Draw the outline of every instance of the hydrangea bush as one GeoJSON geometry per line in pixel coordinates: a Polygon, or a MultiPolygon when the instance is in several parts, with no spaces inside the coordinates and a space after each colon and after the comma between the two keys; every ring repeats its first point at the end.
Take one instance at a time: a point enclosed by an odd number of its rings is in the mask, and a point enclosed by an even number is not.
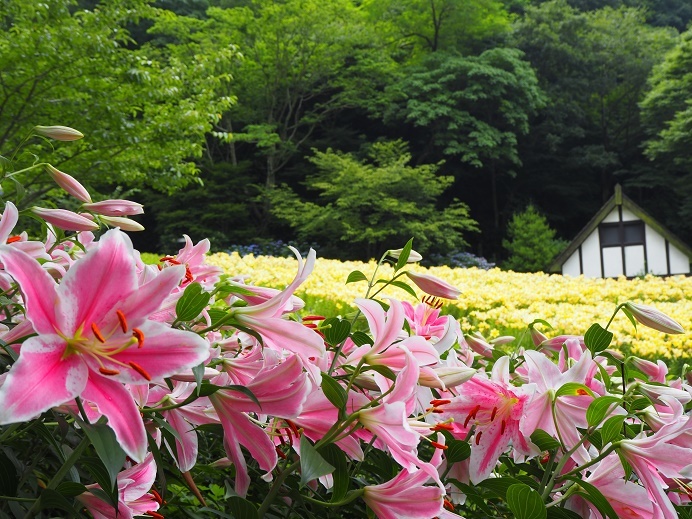
{"type": "MultiPolygon", "coordinates": [[[[514,517],[523,518],[623,517],[668,518],[689,516],[692,472],[691,388],[682,374],[669,373],[666,365],[623,355],[611,349],[610,325],[593,324],[583,335],[544,336],[545,321],[531,322],[524,337],[485,338],[479,334],[462,335],[458,320],[440,313],[442,299],[457,299],[459,290],[442,279],[416,271],[413,244],[385,253],[378,264],[392,264],[391,277],[353,271],[345,281],[364,286],[349,316],[296,316],[304,302],[294,294],[314,268],[316,253],[298,254],[295,278],[282,291],[251,285],[206,263],[209,241],[191,242],[155,266],[145,265],[124,230],[138,227],[129,217],[142,208],[122,199],[94,203],[77,179],[37,163],[83,205],[81,214],[58,209],[27,211],[45,224],[43,241],[15,231],[19,212],[7,201],[0,222],[0,252],[3,316],[1,361],[7,369],[0,378],[0,517],[213,517],[258,518],[360,517],[397,518],[514,517]],[[415,296],[414,285],[429,295],[416,304],[381,297],[384,287],[395,287],[415,296]]],[[[616,306],[633,324],[671,333],[683,333],[679,324],[656,309],[629,302],[616,306]]],[[[76,130],[42,126],[38,134],[69,141],[76,130]]],[[[21,173],[10,159],[3,161],[5,177],[21,173]]]]}

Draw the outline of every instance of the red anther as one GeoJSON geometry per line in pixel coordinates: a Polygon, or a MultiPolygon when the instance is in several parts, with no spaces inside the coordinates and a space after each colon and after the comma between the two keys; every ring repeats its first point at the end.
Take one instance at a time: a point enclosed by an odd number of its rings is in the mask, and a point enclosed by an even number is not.
{"type": "Polygon", "coordinates": [[[324,320],[327,318],[323,316],[313,315],[307,315],[309,316],[304,316],[302,319],[302,321],[313,321],[324,320]]]}
{"type": "Polygon", "coordinates": [[[494,407],[492,411],[490,420],[491,422],[495,420],[494,419],[496,415],[497,411],[497,407],[494,407]]]}
{"type": "Polygon", "coordinates": [[[116,369],[109,369],[104,367],[100,367],[99,370],[101,374],[110,376],[117,375],[121,372],[120,371],[116,369]]]}
{"type": "Polygon", "coordinates": [[[284,438],[283,439],[283,435],[278,435],[278,438],[281,444],[284,445],[286,444],[286,442],[284,438]]]}
{"type": "Polygon", "coordinates": [[[132,332],[133,336],[137,339],[138,344],[138,348],[142,348],[144,344],[144,336],[143,332],[139,329],[137,328],[133,328],[132,332]]]}
{"type": "Polygon", "coordinates": [[[432,408],[432,413],[441,414],[445,412],[444,410],[437,408],[432,408]]]}
{"type": "Polygon", "coordinates": [[[444,498],[443,503],[444,508],[445,508],[451,511],[455,511],[453,510],[455,509],[453,503],[446,498],[444,498]]]}
{"type": "Polygon", "coordinates": [[[317,325],[313,323],[303,323],[304,326],[308,328],[315,329],[317,328],[317,325]]]}
{"type": "Polygon", "coordinates": [[[127,364],[129,364],[131,368],[138,372],[143,377],[148,381],[151,381],[152,379],[148,372],[142,367],[134,361],[131,361],[127,364]]]}
{"type": "Polygon", "coordinates": [[[454,428],[451,424],[443,423],[437,423],[431,430],[436,432],[439,431],[443,430],[452,431],[454,430],[454,428]]]}
{"type": "Polygon", "coordinates": [[[120,310],[116,310],[116,314],[120,323],[123,333],[127,333],[128,329],[127,321],[126,320],[124,313],[120,310]]]}
{"type": "Polygon", "coordinates": [[[178,265],[182,264],[180,262],[173,257],[169,256],[167,256],[160,258],[159,262],[168,262],[172,264],[178,265]]]}
{"type": "Polygon", "coordinates": [[[105,343],[106,341],[99,329],[95,323],[91,323],[91,329],[97,340],[101,342],[101,343],[105,343]]]}
{"type": "Polygon", "coordinates": [[[476,415],[480,408],[480,405],[476,405],[471,411],[465,420],[464,425],[464,427],[466,427],[471,419],[474,419],[476,415]]]}
{"type": "Polygon", "coordinates": [[[277,446],[276,445],[275,449],[278,456],[282,459],[287,459],[287,457],[285,453],[277,446]]]}
{"type": "Polygon", "coordinates": [[[576,390],[577,395],[588,395],[588,392],[584,389],[580,388],[576,390]]]}
{"type": "Polygon", "coordinates": [[[158,264],[157,263],[157,267],[159,271],[163,270],[163,269],[162,265],[158,264]]]}
{"type": "Polygon", "coordinates": [[[300,432],[296,425],[291,421],[289,420],[285,420],[287,424],[288,425],[295,436],[297,438],[301,437],[300,436],[300,432]]]}
{"type": "Polygon", "coordinates": [[[506,426],[505,420],[502,420],[501,425],[501,434],[504,434],[506,426]]]}
{"type": "Polygon", "coordinates": [[[154,511],[146,511],[145,514],[148,515],[149,515],[155,519],[165,519],[165,517],[161,514],[158,513],[154,511]]]}
{"type": "Polygon", "coordinates": [[[186,264],[185,269],[186,269],[185,276],[186,281],[191,282],[195,279],[194,278],[188,266],[186,264]]]}
{"type": "Polygon", "coordinates": [[[477,446],[479,445],[482,434],[482,431],[477,433],[475,439],[475,443],[477,446]]]}
{"type": "Polygon", "coordinates": [[[436,406],[443,405],[451,403],[451,400],[449,399],[434,399],[430,401],[430,403],[431,405],[436,406]]]}
{"type": "Polygon", "coordinates": [[[313,362],[316,360],[316,357],[308,357],[308,361],[309,359],[312,363],[313,362]]]}
{"type": "Polygon", "coordinates": [[[150,492],[159,505],[162,505],[164,502],[161,496],[156,490],[152,489],[151,488],[150,492]]]}
{"type": "Polygon", "coordinates": [[[11,236],[7,238],[6,243],[8,244],[20,241],[21,240],[21,236],[11,236]]]}
{"type": "Polygon", "coordinates": [[[445,445],[444,445],[434,441],[431,441],[431,445],[437,449],[443,450],[447,450],[449,446],[445,445]]]}

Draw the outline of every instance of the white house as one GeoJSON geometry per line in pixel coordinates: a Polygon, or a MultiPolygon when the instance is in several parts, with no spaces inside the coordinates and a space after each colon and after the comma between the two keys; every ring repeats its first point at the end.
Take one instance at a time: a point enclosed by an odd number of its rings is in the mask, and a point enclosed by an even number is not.
{"type": "Polygon", "coordinates": [[[690,261],[692,257],[692,249],[675,236],[631,200],[623,194],[620,185],[616,185],[614,194],[561,254],[556,257],[548,268],[549,272],[560,272],[565,275],[592,277],[617,277],[622,275],[632,277],[648,273],[660,275],[690,274],[690,261]]]}

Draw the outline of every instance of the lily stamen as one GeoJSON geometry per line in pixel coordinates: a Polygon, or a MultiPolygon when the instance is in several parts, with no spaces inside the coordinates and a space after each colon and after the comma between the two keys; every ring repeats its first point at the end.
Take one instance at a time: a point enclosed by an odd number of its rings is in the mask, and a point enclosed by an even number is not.
{"type": "Polygon", "coordinates": [[[133,333],[133,337],[137,340],[138,346],[138,348],[142,348],[144,344],[144,336],[143,332],[139,329],[137,328],[133,328],[132,333],[133,333]]]}
{"type": "Polygon", "coordinates": [[[482,431],[481,431],[477,433],[475,439],[475,443],[477,446],[479,445],[482,434],[482,431]]]}
{"type": "Polygon", "coordinates": [[[105,366],[100,366],[102,367],[99,367],[99,372],[104,375],[111,376],[120,374],[120,371],[116,369],[111,369],[103,367],[105,366]]]}
{"type": "Polygon", "coordinates": [[[123,333],[127,333],[128,329],[128,327],[126,319],[124,313],[120,310],[116,310],[116,314],[120,323],[123,333]]]}
{"type": "Polygon", "coordinates": [[[135,362],[131,361],[128,363],[131,368],[136,371],[141,375],[148,381],[152,380],[150,375],[149,374],[145,369],[135,362]]]}
{"type": "Polygon", "coordinates": [[[91,329],[94,335],[99,342],[104,343],[106,342],[106,340],[101,333],[98,327],[95,323],[91,322],[91,329]]]}

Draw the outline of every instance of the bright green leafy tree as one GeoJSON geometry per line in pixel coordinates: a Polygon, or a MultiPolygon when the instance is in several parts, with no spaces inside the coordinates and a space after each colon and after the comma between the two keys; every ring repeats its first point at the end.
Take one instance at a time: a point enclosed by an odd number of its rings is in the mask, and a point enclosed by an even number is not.
{"type": "Polygon", "coordinates": [[[437,202],[440,195],[453,183],[453,177],[436,175],[439,164],[410,166],[411,155],[402,141],[373,143],[364,161],[353,155],[329,150],[322,152],[316,151],[311,159],[318,171],[307,178],[306,188],[319,194],[314,202],[306,201],[286,187],[273,191],[274,211],[276,215],[290,224],[302,240],[337,244],[338,249],[324,252],[337,257],[368,259],[389,248],[398,248],[412,236],[416,238],[416,249],[422,253],[430,252],[443,253],[465,246],[464,234],[477,230],[475,222],[469,217],[468,207],[456,201],[442,208],[437,202]]]}

